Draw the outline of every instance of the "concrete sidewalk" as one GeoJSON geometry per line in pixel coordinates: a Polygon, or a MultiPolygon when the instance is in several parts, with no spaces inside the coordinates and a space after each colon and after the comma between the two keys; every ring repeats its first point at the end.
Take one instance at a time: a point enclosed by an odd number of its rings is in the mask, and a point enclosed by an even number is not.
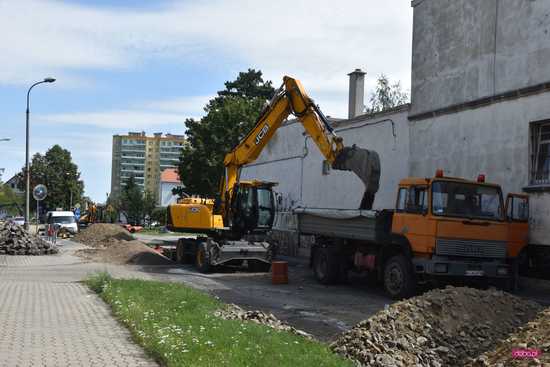
{"type": "Polygon", "coordinates": [[[96,270],[72,255],[67,251],[62,250],[61,254],[37,257],[0,255],[0,366],[132,366],[158,366],[153,360],[146,356],[142,349],[131,341],[130,333],[113,318],[106,304],[79,282],[90,272],[96,270]]]}

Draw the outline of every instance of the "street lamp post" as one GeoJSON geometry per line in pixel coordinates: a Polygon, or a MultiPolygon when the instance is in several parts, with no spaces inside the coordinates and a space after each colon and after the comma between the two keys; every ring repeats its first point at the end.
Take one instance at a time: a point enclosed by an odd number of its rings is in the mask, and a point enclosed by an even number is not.
{"type": "Polygon", "coordinates": [[[12,140],[9,138],[0,138],[0,142],[6,142],[12,140]]]}
{"type": "Polygon", "coordinates": [[[70,197],[69,210],[72,210],[73,194],[72,185],[72,181],[70,180],[71,176],[71,173],[69,172],[64,173],[69,180],[70,181],[68,186],[69,186],[70,197]]]}
{"type": "Polygon", "coordinates": [[[29,229],[30,207],[30,178],[29,155],[29,117],[30,113],[29,106],[30,93],[33,87],[43,83],[53,83],[57,79],[51,78],[45,78],[44,80],[35,83],[28,89],[26,103],[26,161],[25,165],[26,171],[26,193],[25,216],[25,229],[28,230],[29,229]]]}

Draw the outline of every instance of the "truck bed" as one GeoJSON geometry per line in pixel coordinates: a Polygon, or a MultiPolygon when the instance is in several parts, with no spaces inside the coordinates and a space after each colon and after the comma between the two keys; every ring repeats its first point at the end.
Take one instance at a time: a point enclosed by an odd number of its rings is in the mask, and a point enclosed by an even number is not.
{"type": "Polygon", "coordinates": [[[335,238],[361,240],[379,242],[388,240],[391,232],[391,222],[392,212],[387,210],[378,211],[370,210],[336,209],[295,208],[294,212],[298,217],[298,230],[300,234],[309,235],[323,236],[335,238]]]}

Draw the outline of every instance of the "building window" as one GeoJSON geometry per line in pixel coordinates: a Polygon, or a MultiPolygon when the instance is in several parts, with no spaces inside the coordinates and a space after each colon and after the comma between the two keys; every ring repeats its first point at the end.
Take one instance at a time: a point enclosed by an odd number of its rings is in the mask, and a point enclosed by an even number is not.
{"type": "Polygon", "coordinates": [[[547,122],[532,124],[531,129],[531,137],[532,141],[531,148],[531,162],[532,160],[531,171],[530,184],[537,185],[543,184],[546,185],[550,184],[550,122],[547,122]]]}

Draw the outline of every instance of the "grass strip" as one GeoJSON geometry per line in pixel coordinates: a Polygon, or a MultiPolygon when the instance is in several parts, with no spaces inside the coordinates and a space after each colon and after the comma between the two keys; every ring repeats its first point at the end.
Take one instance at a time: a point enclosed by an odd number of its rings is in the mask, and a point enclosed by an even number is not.
{"type": "Polygon", "coordinates": [[[135,340],[155,359],[167,366],[352,366],[350,362],[332,353],[327,346],[315,341],[311,341],[290,333],[276,330],[256,323],[222,319],[213,315],[215,310],[222,308],[224,304],[208,295],[180,284],[151,281],[114,279],[105,273],[99,273],[86,280],[87,285],[110,305],[116,318],[129,328],[135,340]]]}

